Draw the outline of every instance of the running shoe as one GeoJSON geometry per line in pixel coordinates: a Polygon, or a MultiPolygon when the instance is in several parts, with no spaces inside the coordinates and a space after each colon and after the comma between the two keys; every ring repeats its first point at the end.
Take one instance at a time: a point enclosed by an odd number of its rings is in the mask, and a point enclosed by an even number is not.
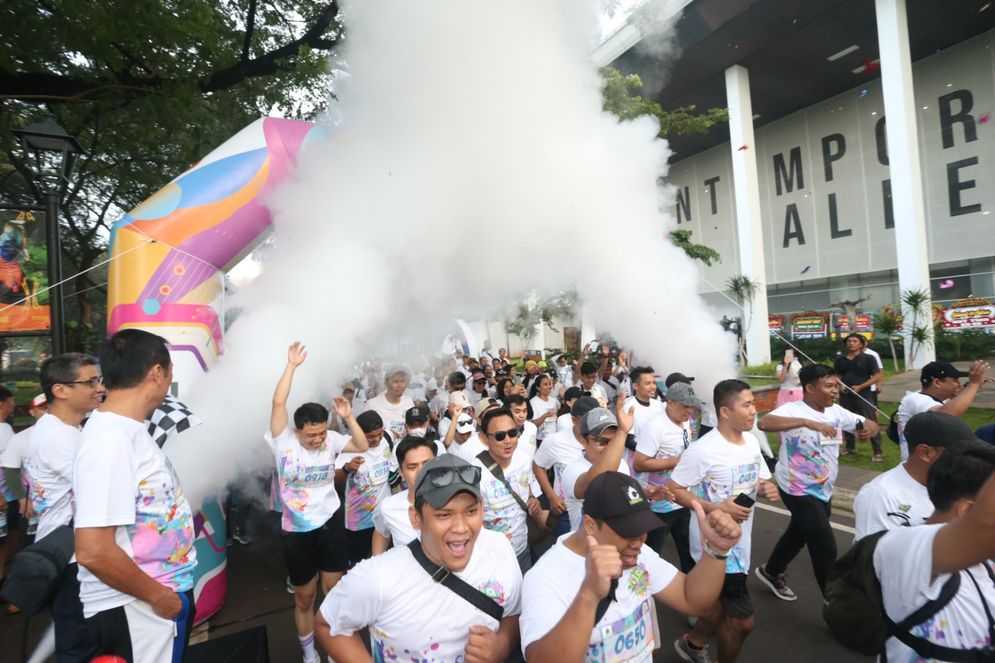
{"type": "Polygon", "coordinates": [[[780,574],[776,576],[769,574],[763,565],[756,567],[756,577],[763,583],[773,592],[776,597],[785,601],[793,602],[799,597],[787,586],[784,574],[780,574]]]}
{"type": "Polygon", "coordinates": [[[711,659],[709,655],[707,645],[700,650],[694,650],[689,647],[686,640],[686,635],[682,635],[674,644],[675,650],[682,660],[692,663],[712,663],[711,659]]]}

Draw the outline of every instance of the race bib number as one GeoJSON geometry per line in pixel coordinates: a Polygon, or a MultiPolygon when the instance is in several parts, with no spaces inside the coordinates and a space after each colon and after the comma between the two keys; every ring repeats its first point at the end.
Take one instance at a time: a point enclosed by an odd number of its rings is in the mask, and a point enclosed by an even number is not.
{"type": "Polygon", "coordinates": [[[371,485],[376,486],[383,484],[388,480],[390,469],[388,461],[384,460],[369,467],[369,479],[371,485]]]}
{"type": "Polygon", "coordinates": [[[732,488],[731,495],[737,495],[743,493],[750,495],[752,497],[756,497],[758,478],[759,480],[759,463],[756,462],[732,467],[732,488]]]}
{"type": "Polygon", "coordinates": [[[301,485],[313,485],[327,483],[331,474],[331,465],[327,465],[309,466],[301,468],[297,483],[301,485]]]}
{"type": "Polygon", "coordinates": [[[843,439],[842,430],[837,427],[835,436],[828,436],[821,434],[819,440],[821,446],[838,446],[842,444],[843,439]]]}
{"type": "Polygon", "coordinates": [[[600,643],[589,646],[588,662],[615,663],[626,661],[652,660],[652,651],[656,648],[657,637],[654,616],[656,611],[651,598],[640,603],[636,610],[629,615],[606,625],[602,625],[598,629],[602,639],[600,643]]]}

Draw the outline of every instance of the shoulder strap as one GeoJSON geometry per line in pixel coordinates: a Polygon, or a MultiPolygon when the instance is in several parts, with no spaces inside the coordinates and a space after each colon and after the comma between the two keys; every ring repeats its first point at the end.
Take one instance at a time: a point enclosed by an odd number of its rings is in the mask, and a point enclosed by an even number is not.
{"type": "Polygon", "coordinates": [[[447,569],[436,564],[427,557],[422,549],[420,539],[415,538],[407,545],[415,559],[431,577],[433,581],[444,586],[486,614],[499,621],[503,618],[504,608],[487,595],[467,583],[447,569]]]}
{"type": "Polygon", "coordinates": [[[486,449],[477,455],[477,458],[492,475],[501,482],[511,494],[520,508],[528,514],[528,507],[524,500],[515,492],[505,477],[501,468],[486,449]]]}
{"type": "Polygon", "coordinates": [[[611,581],[610,588],[608,594],[599,601],[596,608],[594,624],[596,626],[604,616],[611,604],[615,599],[616,590],[618,585],[618,579],[614,577],[611,581]]]}

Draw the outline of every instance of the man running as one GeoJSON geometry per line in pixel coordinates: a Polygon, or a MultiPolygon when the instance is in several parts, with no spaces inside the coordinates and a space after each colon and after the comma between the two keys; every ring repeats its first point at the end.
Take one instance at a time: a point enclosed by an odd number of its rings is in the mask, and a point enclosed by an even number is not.
{"type": "Polygon", "coordinates": [[[520,600],[522,578],[513,548],[504,535],[483,528],[483,508],[480,502],[480,467],[463,462],[449,453],[425,463],[415,480],[415,500],[410,510],[413,524],[421,532],[421,538],[364,561],[351,570],[323,602],[317,620],[319,641],[333,659],[352,663],[409,659],[485,663],[504,661],[518,643],[520,600]],[[368,627],[373,654],[368,653],[360,632],[368,627]]]}
{"type": "Polygon", "coordinates": [[[385,432],[390,435],[395,444],[404,436],[405,418],[405,412],[415,405],[413,399],[405,394],[410,377],[408,369],[402,366],[395,365],[388,368],[385,372],[384,377],[385,391],[379,395],[366,401],[366,409],[376,411],[384,422],[385,432]]]}
{"type": "Polygon", "coordinates": [[[425,463],[436,457],[436,445],[424,438],[406,437],[397,445],[396,454],[399,465],[399,470],[405,489],[379,502],[373,514],[374,531],[372,543],[372,555],[378,555],[386,551],[391,544],[397,547],[406,545],[419,535],[410,522],[409,510],[414,503],[414,487],[417,474],[425,463]]]}

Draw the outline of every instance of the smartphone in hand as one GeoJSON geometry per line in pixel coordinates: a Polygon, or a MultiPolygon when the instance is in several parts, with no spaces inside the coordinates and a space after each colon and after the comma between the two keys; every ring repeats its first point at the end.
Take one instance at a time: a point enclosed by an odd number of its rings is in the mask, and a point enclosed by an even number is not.
{"type": "Polygon", "coordinates": [[[755,500],[746,493],[741,493],[734,499],[734,503],[745,508],[751,508],[755,504],[755,500]]]}

